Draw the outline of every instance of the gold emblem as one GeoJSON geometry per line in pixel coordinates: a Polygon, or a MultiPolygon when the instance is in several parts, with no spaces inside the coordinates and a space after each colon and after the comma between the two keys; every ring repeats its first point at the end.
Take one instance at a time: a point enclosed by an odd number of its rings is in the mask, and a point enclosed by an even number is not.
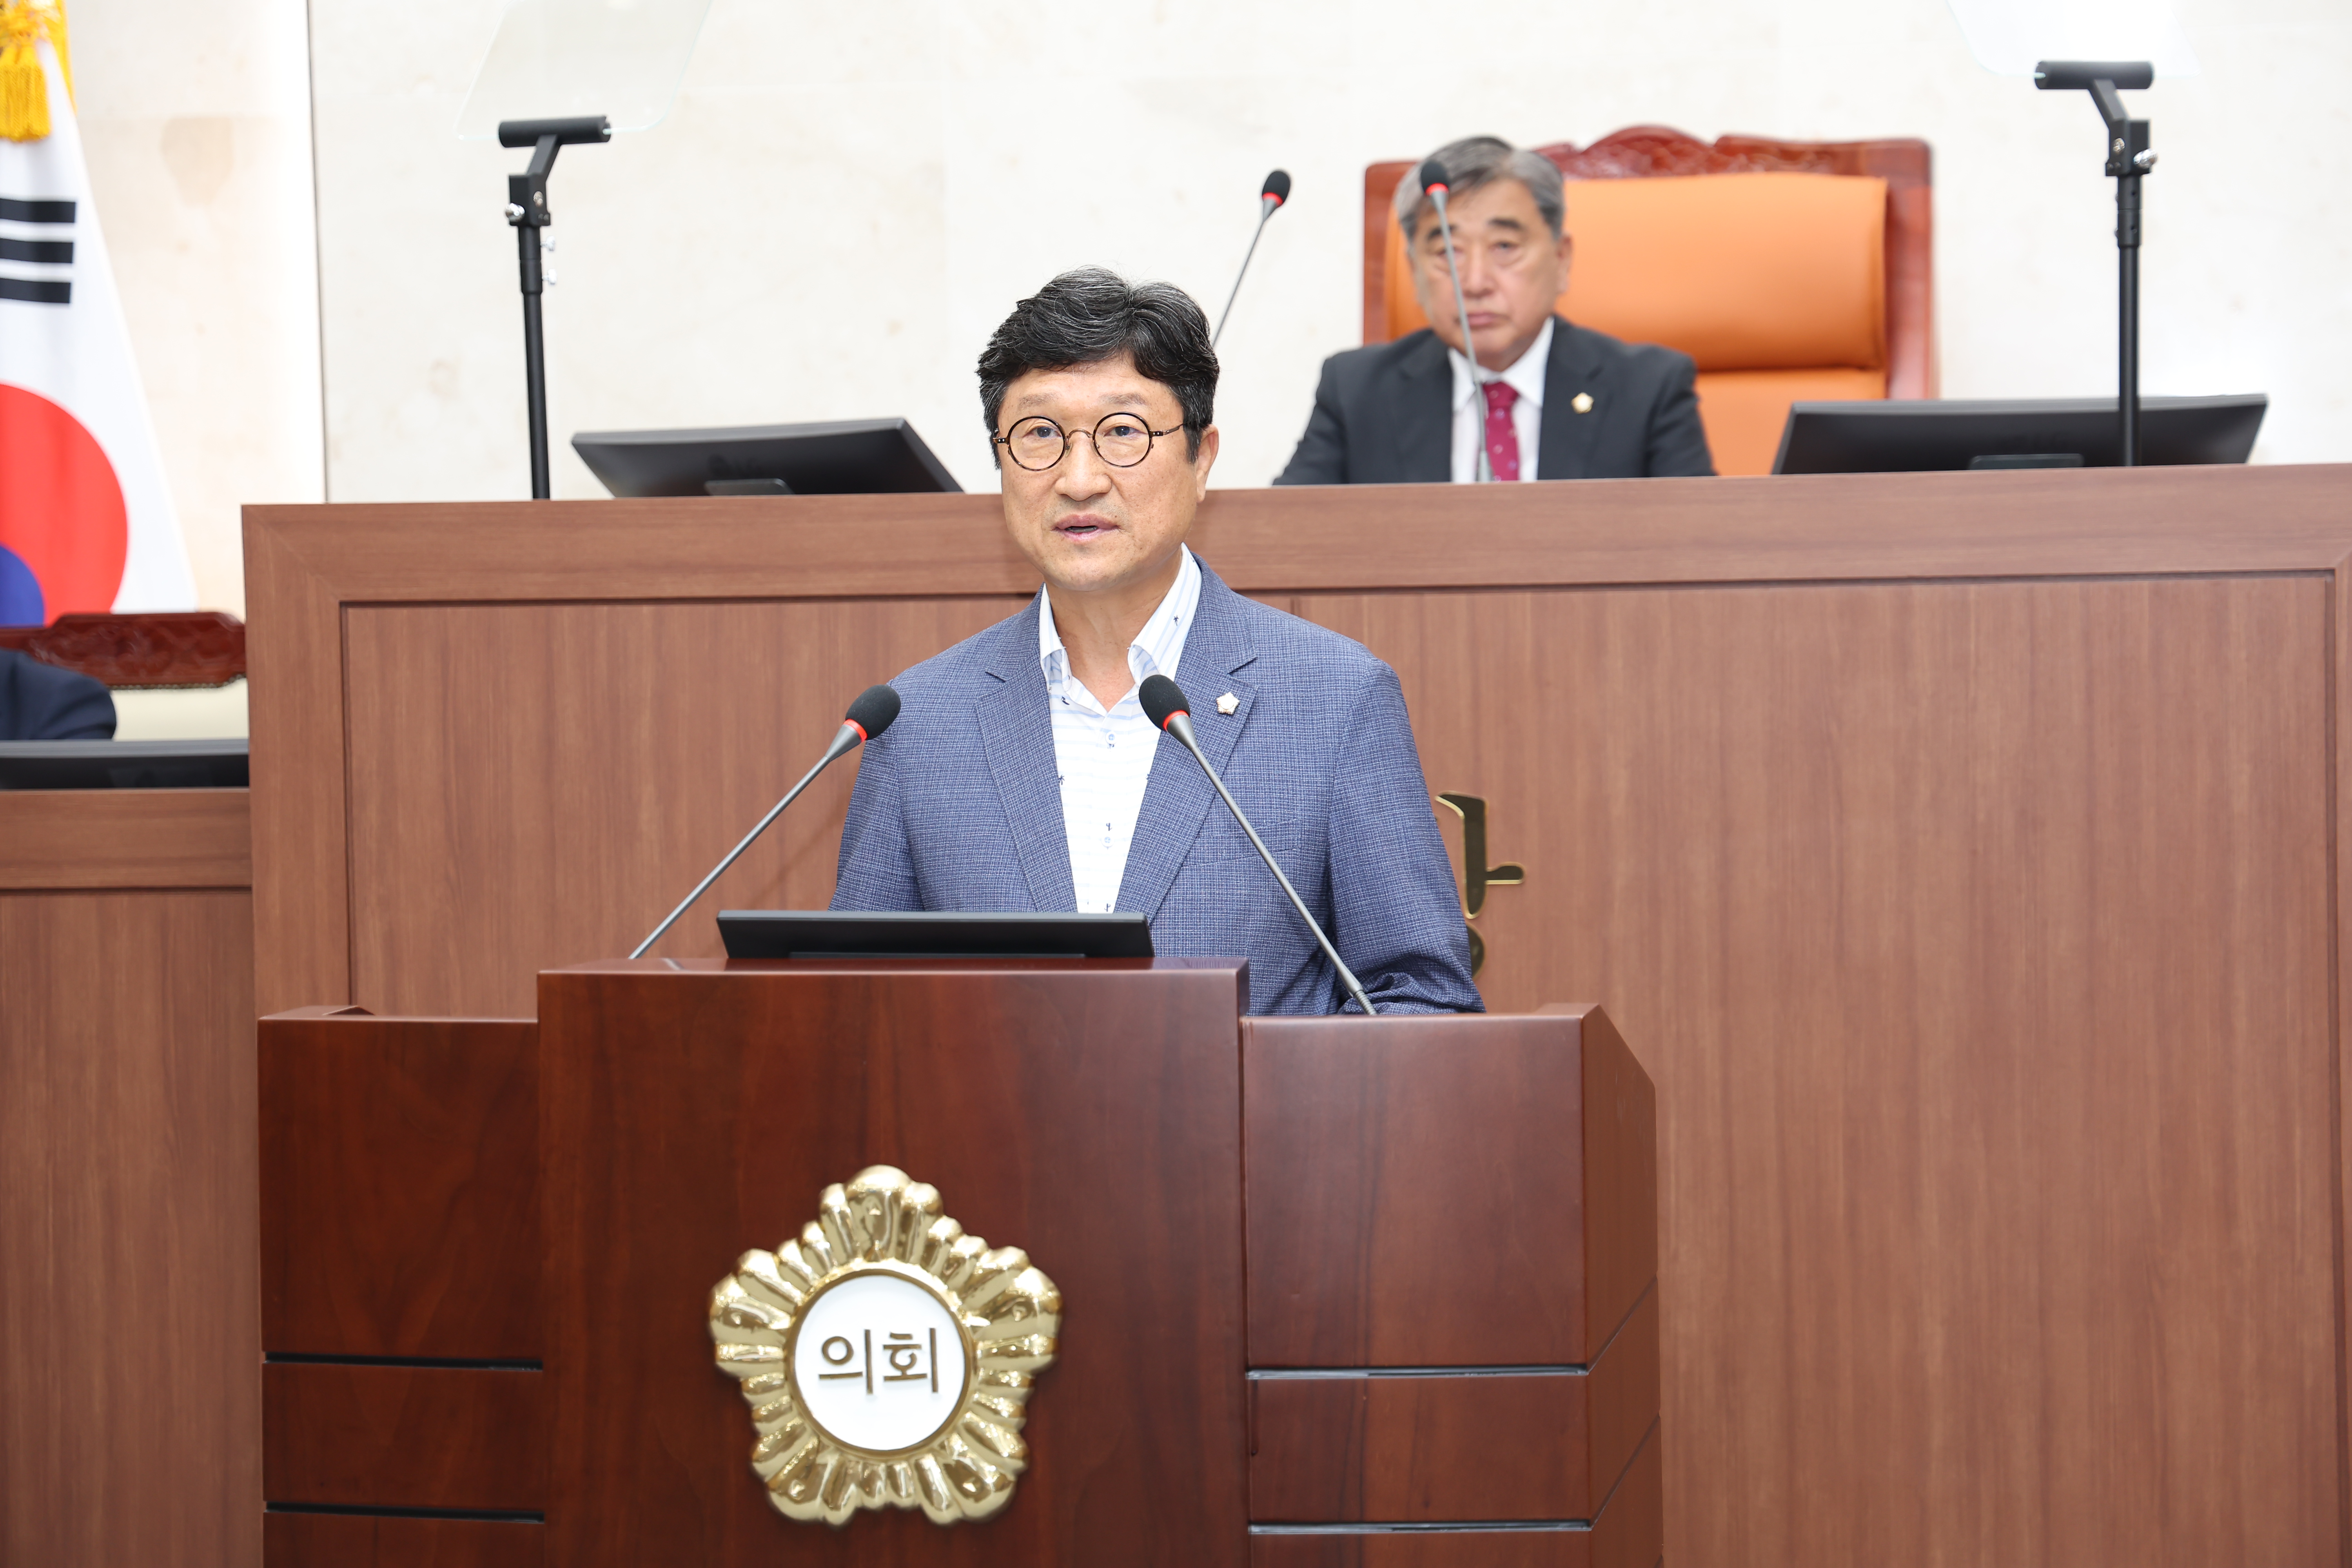
{"type": "Polygon", "coordinates": [[[1572,397],[1570,404],[1572,410],[1580,415],[1590,412],[1594,405],[1594,400],[1589,393],[1579,393],[1572,397]]]}
{"type": "Polygon", "coordinates": [[[1062,1303],[1054,1284],[1016,1247],[992,1248],[944,1215],[939,1192],[889,1166],[872,1166],[820,1195],[818,1218],[774,1251],[751,1250],[712,1291],[709,1318],[719,1369],[740,1380],[758,1435],[751,1463],[776,1510],[793,1519],[843,1524],[860,1508],[919,1508],[937,1524],[988,1519],[1006,1506],[1028,1458],[1020,1432],[1034,1377],[1055,1361],[1062,1303]]]}
{"type": "Polygon", "coordinates": [[[1216,709],[1221,715],[1231,715],[1236,711],[1239,705],[1239,698],[1229,690],[1216,699],[1216,709]]]}
{"type": "MultiPolygon", "coordinates": [[[[1517,862],[1490,867],[1487,863],[1487,804],[1483,797],[1459,793],[1442,793],[1435,798],[1463,820],[1464,901],[1465,923],[1475,921],[1483,908],[1489,887],[1524,885],[1526,871],[1517,862]]],[[[1483,967],[1486,947],[1474,925],[1469,931],[1473,976],[1483,967]]]]}

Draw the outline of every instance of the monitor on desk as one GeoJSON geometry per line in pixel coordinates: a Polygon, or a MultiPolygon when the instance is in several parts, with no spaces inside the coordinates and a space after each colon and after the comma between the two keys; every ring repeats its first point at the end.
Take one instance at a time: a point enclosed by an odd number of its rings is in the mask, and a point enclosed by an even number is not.
{"type": "Polygon", "coordinates": [[[827,910],[726,910],[719,916],[719,930],[730,959],[1148,958],[1154,956],[1148,922],[1140,913],[929,912],[838,912],[827,910]]]}
{"type": "MultiPolygon", "coordinates": [[[[2117,402],[2107,399],[1799,401],[1790,405],[1773,473],[1818,474],[2021,468],[2116,466],[2120,447],[2117,402]]],[[[2140,401],[2143,465],[2243,464],[2250,454],[2268,405],[2266,395],[2145,398],[2140,401]]]]}
{"type": "Polygon", "coordinates": [[[105,741],[101,740],[0,742],[0,790],[60,790],[153,788],[245,788],[249,782],[248,741],[242,737],[209,740],[105,741]]]}
{"type": "Polygon", "coordinates": [[[571,439],[583,461],[615,497],[726,496],[960,492],[961,487],[904,417],[757,426],[577,434],[571,439]]]}

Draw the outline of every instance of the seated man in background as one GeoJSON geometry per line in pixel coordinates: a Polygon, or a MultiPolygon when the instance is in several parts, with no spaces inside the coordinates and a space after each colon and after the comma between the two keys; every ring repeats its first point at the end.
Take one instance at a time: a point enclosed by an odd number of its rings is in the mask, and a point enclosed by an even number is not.
{"type": "Polygon", "coordinates": [[[110,740],[116,729],[116,711],[108,687],[90,677],[41,662],[19,651],[0,649],[0,741],[110,740]]]}
{"type": "Polygon", "coordinates": [[[1190,753],[1155,728],[1138,700],[1142,679],[1165,673],[1188,690],[1200,743],[1379,1012],[1479,1011],[1461,908],[1394,672],[1355,641],[1234,593],[1185,543],[1220,444],[1212,415],[1218,367],[1205,316],[1181,289],[1087,268],[1062,275],[1017,306],[987,343],[978,368],[1011,541],[1044,580],[1022,612],[899,675],[900,715],[865,747],[841,839],[835,910],[1142,912],[1158,954],[1247,958],[1250,1013],[1332,1014],[1346,1001],[1332,968],[1190,753]]]}
{"type": "Polygon", "coordinates": [[[1334,355],[1325,363],[1307,429],[1276,484],[1473,482],[1482,437],[1495,480],[1712,475],[1714,470],[1695,395],[1695,362],[1673,349],[1628,343],[1573,324],[1554,311],[1567,281],[1572,241],[1564,234],[1563,177],[1548,159],[1490,136],[1453,142],[1433,154],[1448,173],[1449,209],[1463,297],[1484,385],[1474,386],[1436,208],[1410,172],[1397,188],[1396,214],[1406,238],[1416,300],[1433,328],[1334,355]]]}

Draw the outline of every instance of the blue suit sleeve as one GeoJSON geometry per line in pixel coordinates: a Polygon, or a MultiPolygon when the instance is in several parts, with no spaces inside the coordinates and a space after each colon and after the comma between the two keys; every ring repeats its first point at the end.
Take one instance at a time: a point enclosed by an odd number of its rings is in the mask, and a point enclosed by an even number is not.
{"type": "Polygon", "coordinates": [[[1443,840],[1438,832],[1398,678],[1386,664],[1377,664],[1349,706],[1349,727],[1337,772],[1329,834],[1332,942],[1380,1012],[1484,1012],[1483,1002],[1471,978],[1467,931],[1443,840]]]}
{"type": "Polygon", "coordinates": [[[865,746],[841,838],[835,890],[830,907],[837,910],[897,912],[922,909],[904,816],[902,790],[895,754],[887,741],[877,741],[865,746]]]}

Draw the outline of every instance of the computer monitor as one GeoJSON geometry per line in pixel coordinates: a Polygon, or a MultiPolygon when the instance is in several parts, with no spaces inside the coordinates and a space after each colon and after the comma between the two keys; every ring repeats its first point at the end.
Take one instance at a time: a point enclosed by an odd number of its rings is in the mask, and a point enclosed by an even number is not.
{"type": "Polygon", "coordinates": [[[960,492],[961,486],[904,418],[885,418],[725,428],[575,434],[571,444],[586,465],[615,497],[960,492]]]}
{"type": "MultiPolygon", "coordinates": [[[[2117,465],[2120,447],[2117,402],[2111,397],[2077,399],[1799,402],[1791,404],[1773,473],[1813,474],[2117,465]]],[[[2240,464],[2247,461],[2267,407],[2267,396],[2256,394],[2210,397],[2147,397],[2141,399],[2141,460],[2144,465],[2240,464]]]]}
{"type": "Polygon", "coordinates": [[[1139,913],[927,912],[858,913],[822,910],[725,910],[719,915],[719,927],[730,959],[1148,958],[1154,956],[1147,918],[1139,913]]]}
{"type": "Polygon", "coordinates": [[[244,737],[208,740],[0,742],[0,790],[247,787],[249,780],[248,742],[244,737]]]}

